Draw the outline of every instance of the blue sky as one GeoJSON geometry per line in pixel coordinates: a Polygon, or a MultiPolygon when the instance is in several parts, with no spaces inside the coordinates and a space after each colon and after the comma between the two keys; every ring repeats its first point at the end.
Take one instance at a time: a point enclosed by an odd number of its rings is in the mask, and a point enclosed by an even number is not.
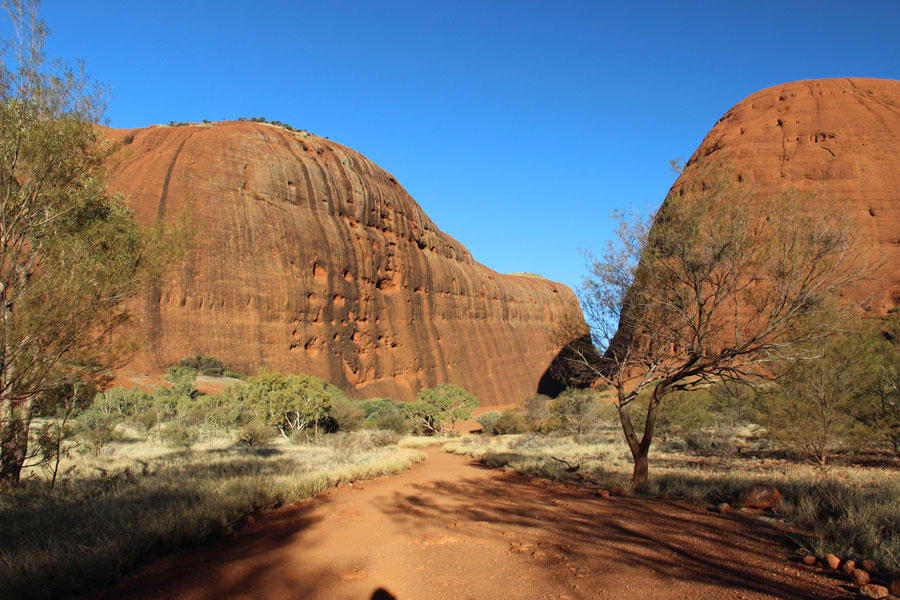
{"type": "Polygon", "coordinates": [[[395,175],[442,230],[464,243],[479,261],[500,272],[531,271],[575,287],[586,270],[579,248],[600,248],[613,230],[608,216],[614,208],[658,206],[676,176],[668,168],[669,158],[690,156],[719,117],[747,95],[770,86],[801,79],[852,76],[900,79],[900,2],[766,1],[747,2],[413,1],[218,2],[45,0],[41,13],[53,31],[46,47],[51,56],[86,59],[88,72],[113,90],[107,114],[111,127],[136,127],[173,121],[221,120],[256,115],[302,127],[358,150],[395,175]]]}

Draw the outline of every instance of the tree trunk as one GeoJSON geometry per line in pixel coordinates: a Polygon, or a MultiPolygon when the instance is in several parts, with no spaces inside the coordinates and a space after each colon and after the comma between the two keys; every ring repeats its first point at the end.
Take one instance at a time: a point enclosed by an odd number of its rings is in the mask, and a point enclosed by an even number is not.
{"type": "Polygon", "coordinates": [[[639,451],[637,455],[633,455],[634,463],[632,482],[636,489],[643,489],[647,486],[649,475],[649,454],[648,449],[639,451]]]}
{"type": "Polygon", "coordinates": [[[666,394],[666,388],[659,383],[654,389],[648,406],[648,410],[643,433],[639,440],[633,426],[630,415],[630,401],[626,402],[626,396],[623,390],[619,390],[619,399],[618,410],[623,431],[630,450],[632,454],[634,466],[632,480],[633,486],[639,490],[645,489],[649,478],[649,450],[652,442],[658,410],[661,399],[666,394]]]}
{"type": "Polygon", "coordinates": [[[0,435],[0,486],[15,486],[19,483],[21,471],[27,455],[28,443],[28,434],[32,415],[33,399],[26,399],[22,404],[17,415],[13,409],[11,400],[5,399],[3,403],[3,409],[0,415],[0,424],[2,428],[0,435]]]}

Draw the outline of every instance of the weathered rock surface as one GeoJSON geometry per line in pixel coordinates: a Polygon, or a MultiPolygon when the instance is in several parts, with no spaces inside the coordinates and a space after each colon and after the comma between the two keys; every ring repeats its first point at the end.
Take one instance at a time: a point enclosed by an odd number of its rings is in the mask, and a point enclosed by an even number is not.
{"type": "Polygon", "coordinates": [[[128,372],[157,372],[181,358],[199,353],[219,357],[235,370],[252,373],[265,366],[287,373],[303,372],[319,376],[363,397],[387,396],[407,401],[421,388],[444,382],[459,384],[478,396],[483,405],[510,404],[533,394],[558,350],[549,340],[548,327],[577,302],[566,286],[537,277],[499,274],[476,262],[463,246],[437,228],[395,178],[358,153],[336,143],[265,124],[232,122],[218,124],[105,131],[122,148],[108,186],[126,195],[139,221],[144,223],[189,209],[200,234],[184,266],[132,304],[133,326],[147,341],[128,372]]]}
{"type": "Polygon", "coordinates": [[[881,277],[865,291],[872,297],[867,308],[880,316],[900,304],[900,214],[900,90],[900,81],[858,78],[841,78],[792,82],[762,90],[743,100],[721,117],[694,154],[673,187],[674,191],[692,182],[703,159],[725,158],[740,183],[754,186],[757,194],[775,195],[787,188],[812,194],[810,209],[839,213],[852,219],[858,229],[860,242],[871,244],[871,262],[883,262],[881,277]]]}

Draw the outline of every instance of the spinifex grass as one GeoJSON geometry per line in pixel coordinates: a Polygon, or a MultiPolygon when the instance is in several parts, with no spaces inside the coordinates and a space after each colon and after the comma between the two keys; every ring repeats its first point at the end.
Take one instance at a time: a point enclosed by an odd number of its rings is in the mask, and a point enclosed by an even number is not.
{"type": "MultiPolygon", "coordinates": [[[[734,454],[699,458],[661,448],[652,451],[651,476],[647,492],[707,503],[735,502],[741,489],[755,483],[773,483],[783,493],[784,501],[778,510],[780,516],[807,529],[811,534],[801,542],[818,555],[830,552],[845,558],[872,558],[887,572],[900,575],[900,474],[897,467],[869,468],[834,466],[827,471],[799,462],[782,459],[762,459],[734,454]]],[[[601,484],[627,486],[631,468],[627,446],[612,433],[578,440],[571,437],[511,436],[477,439],[470,438],[453,441],[444,446],[444,451],[473,456],[491,467],[507,467],[521,473],[554,479],[566,479],[569,475],[566,464],[555,459],[562,459],[579,466],[578,473],[590,476],[601,484]]]]}
{"type": "Polygon", "coordinates": [[[254,510],[308,498],[334,485],[400,471],[425,458],[416,450],[361,445],[352,453],[345,447],[278,445],[269,449],[243,449],[231,447],[198,448],[191,452],[168,452],[149,444],[143,458],[135,455],[134,446],[117,445],[98,457],[82,457],[51,494],[37,482],[0,498],[0,598],[42,598],[57,597],[114,579],[125,569],[146,555],[164,552],[232,528],[254,510]]]}

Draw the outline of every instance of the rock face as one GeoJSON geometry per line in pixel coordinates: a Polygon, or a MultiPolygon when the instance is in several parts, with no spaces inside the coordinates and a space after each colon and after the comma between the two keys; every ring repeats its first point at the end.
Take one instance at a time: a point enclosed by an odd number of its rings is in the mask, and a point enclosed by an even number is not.
{"type": "Polygon", "coordinates": [[[478,263],[462,245],[439,230],[393,176],[353,150],[318,137],[261,123],[231,122],[217,124],[104,131],[122,150],[112,170],[109,188],[125,193],[140,223],[189,209],[199,234],[184,266],[132,304],[133,326],[146,342],[128,372],[157,372],[181,358],[199,353],[219,357],[235,370],[252,373],[265,366],[286,373],[303,372],[319,376],[361,397],[387,396],[400,400],[410,400],[419,389],[443,382],[459,384],[478,396],[482,405],[517,403],[534,392],[558,350],[549,340],[548,327],[577,304],[573,293],[566,286],[533,276],[501,275],[478,263]]]}
{"type": "Polygon", "coordinates": [[[900,224],[900,99],[900,81],[854,78],[800,81],[772,87],[751,95],[726,113],[708,134],[673,187],[675,191],[693,179],[701,159],[724,156],[740,182],[756,186],[757,193],[774,195],[786,188],[814,194],[811,209],[846,214],[856,223],[861,241],[872,244],[872,259],[883,262],[882,279],[871,285],[870,311],[881,315],[900,304],[900,224]]]}

